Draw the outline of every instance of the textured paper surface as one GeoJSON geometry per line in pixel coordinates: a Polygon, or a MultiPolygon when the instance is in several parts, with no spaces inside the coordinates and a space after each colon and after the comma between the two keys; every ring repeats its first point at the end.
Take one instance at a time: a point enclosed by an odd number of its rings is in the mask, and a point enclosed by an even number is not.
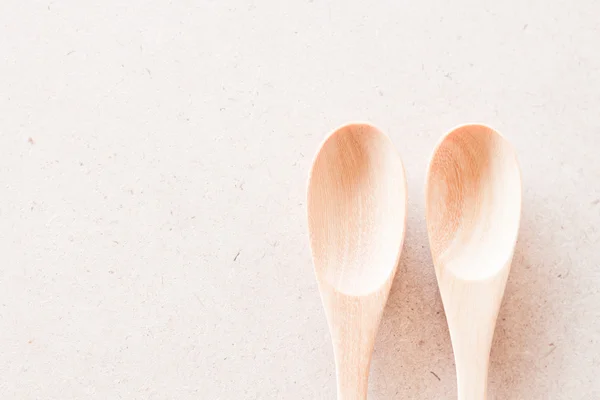
{"type": "Polygon", "coordinates": [[[0,230],[3,261],[0,270],[0,399],[335,399],[335,377],[331,344],[311,265],[306,232],[305,183],[313,153],[327,132],[350,120],[368,120],[389,134],[405,161],[409,191],[408,229],[403,256],[377,339],[370,377],[370,399],[455,399],[455,378],[452,352],[425,234],[423,187],[428,158],[440,135],[462,122],[484,122],[503,133],[517,148],[523,172],[523,219],[513,267],[494,340],[489,381],[490,399],[600,399],[600,257],[598,253],[600,213],[600,58],[597,1],[399,2],[315,1],[198,1],[100,2],[4,0],[0,16],[0,230]]]}

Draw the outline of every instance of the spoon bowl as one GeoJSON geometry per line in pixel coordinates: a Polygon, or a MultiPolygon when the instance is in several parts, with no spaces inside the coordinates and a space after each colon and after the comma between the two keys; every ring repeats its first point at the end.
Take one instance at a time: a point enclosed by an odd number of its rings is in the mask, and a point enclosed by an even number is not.
{"type": "Polygon", "coordinates": [[[426,213],[427,227],[433,261],[450,332],[456,362],[459,399],[481,400],[486,398],[489,354],[497,317],[509,272],[519,229],[521,210],[521,184],[520,171],[514,148],[498,133],[485,125],[463,125],[444,136],[436,148],[429,164],[426,186],[426,213]]]}
{"type": "Polygon", "coordinates": [[[331,133],[321,145],[313,162],[308,185],[308,222],[310,242],[315,271],[334,346],[339,399],[366,399],[368,374],[375,337],[398,263],[405,233],[407,196],[404,169],[400,158],[388,137],[370,124],[347,124],[331,133]]]}

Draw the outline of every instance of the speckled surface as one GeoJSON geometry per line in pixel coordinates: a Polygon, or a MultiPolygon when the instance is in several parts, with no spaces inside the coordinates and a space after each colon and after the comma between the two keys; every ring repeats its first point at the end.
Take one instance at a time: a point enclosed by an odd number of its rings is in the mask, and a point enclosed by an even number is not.
{"type": "Polygon", "coordinates": [[[3,259],[0,269],[0,399],[335,399],[335,378],[332,349],[313,274],[306,233],[305,182],[313,153],[326,133],[349,120],[368,120],[389,134],[404,159],[409,185],[408,229],[401,263],[380,329],[371,368],[369,399],[455,399],[455,379],[452,352],[429,252],[425,228],[423,190],[427,160],[440,135],[462,122],[485,122],[501,132],[516,146],[522,166],[524,191],[521,232],[492,350],[489,390],[492,399],[594,400],[600,398],[600,257],[598,253],[600,213],[600,65],[597,1],[411,2],[383,1],[368,5],[358,1],[199,1],[99,2],[7,0],[0,11],[0,241],[3,259]]]}

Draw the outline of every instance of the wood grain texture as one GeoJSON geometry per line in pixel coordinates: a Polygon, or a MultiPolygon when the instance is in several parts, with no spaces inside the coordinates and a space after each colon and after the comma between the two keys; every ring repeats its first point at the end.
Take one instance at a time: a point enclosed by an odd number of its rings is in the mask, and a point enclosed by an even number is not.
{"type": "Polygon", "coordinates": [[[337,375],[338,399],[365,399],[367,394],[369,367],[376,334],[397,266],[405,233],[407,196],[404,169],[400,158],[388,137],[369,124],[350,124],[335,130],[322,144],[313,163],[308,186],[308,213],[310,242],[317,279],[333,342],[337,375]]]}
{"type": "Polygon", "coordinates": [[[456,362],[458,395],[460,400],[480,400],[486,398],[489,357],[496,321],[509,272],[519,227],[521,207],[521,185],[520,172],[515,152],[505,139],[491,128],[481,125],[465,125],[454,130],[444,137],[435,150],[429,165],[426,187],[426,211],[427,227],[436,274],[450,332],[456,362]]]}

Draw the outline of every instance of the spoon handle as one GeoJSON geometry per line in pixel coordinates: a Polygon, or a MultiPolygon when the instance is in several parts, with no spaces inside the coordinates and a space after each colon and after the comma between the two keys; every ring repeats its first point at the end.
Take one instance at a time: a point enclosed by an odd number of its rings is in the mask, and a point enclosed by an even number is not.
{"type": "MultiPolygon", "coordinates": [[[[387,291],[383,291],[374,296],[363,297],[359,296],[347,296],[337,292],[324,293],[323,300],[331,333],[335,358],[337,382],[337,400],[367,400],[369,369],[376,335],[383,312],[383,308],[387,299],[387,291]]],[[[389,282],[384,287],[389,288],[389,282]]]]}
{"type": "Polygon", "coordinates": [[[452,340],[456,366],[458,396],[458,400],[487,400],[487,380],[488,374],[489,356],[491,345],[490,335],[486,332],[479,330],[479,334],[467,335],[464,338],[452,340]]]}
{"type": "Polygon", "coordinates": [[[336,323],[336,327],[331,330],[335,359],[337,383],[337,400],[367,400],[368,380],[371,358],[374,346],[374,340],[379,322],[378,318],[360,313],[356,317],[346,319],[345,323],[336,323]]]}
{"type": "Polygon", "coordinates": [[[337,400],[367,400],[368,379],[370,364],[370,354],[372,350],[356,348],[358,349],[341,349],[336,346],[339,350],[335,351],[336,374],[337,380],[337,400]],[[367,361],[366,353],[370,353],[367,361]]]}
{"type": "Polygon", "coordinates": [[[458,396],[458,400],[485,400],[487,396],[487,382],[489,359],[496,321],[503,295],[504,288],[508,275],[508,267],[496,275],[480,282],[464,281],[455,277],[449,281],[441,281],[440,290],[450,332],[456,367],[458,396]]]}

